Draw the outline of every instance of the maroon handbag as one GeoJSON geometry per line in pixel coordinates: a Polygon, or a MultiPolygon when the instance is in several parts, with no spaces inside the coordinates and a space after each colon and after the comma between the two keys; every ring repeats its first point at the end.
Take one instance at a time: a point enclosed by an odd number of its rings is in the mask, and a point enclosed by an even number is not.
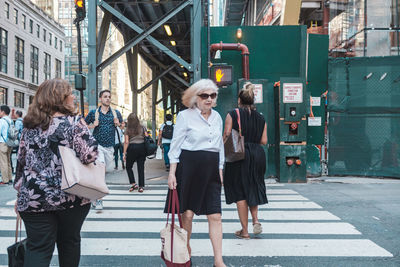
{"type": "Polygon", "coordinates": [[[191,262],[187,246],[187,232],[182,226],[182,221],[179,206],[179,201],[176,189],[170,190],[169,195],[168,211],[167,220],[166,226],[160,232],[162,247],[161,253],[161,257],[165,263],[167,267],[191,267],[191,262]],[[175,225],[175,213],[177,214],[179,222],[179,226],[175,225]],[[168,223],[170,213],[172,216],[171,224],[168,223]]]}

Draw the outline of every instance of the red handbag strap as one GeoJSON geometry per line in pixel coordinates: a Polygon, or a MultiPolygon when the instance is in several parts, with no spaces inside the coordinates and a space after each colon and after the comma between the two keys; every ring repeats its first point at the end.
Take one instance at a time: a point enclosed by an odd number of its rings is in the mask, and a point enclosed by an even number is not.
{"type": "Polygon", "coordinates": [[[239,133],[241,137],[242,135],[241,129],[241,125],[240,114],[239,109],[236,108],[235,110],[237,114],[237,121],[239,128],[239,133]]]}
{"type": "Polygon", "coordinates": [[[175,216],[175,211],[177,215],[181,229],[182,227],[182,220],[180,212],[179,201],[178,195],[176,189],[172,189],[174,190],[170,190],[169,195],[169,202],[167,220],[167,225],[168,223],[171,206],[171,201],[172,203],[172,211],[171,216],[172,214],[171,225],[171,260],[173,263],[173,244],[174,236],[175,216]]]}

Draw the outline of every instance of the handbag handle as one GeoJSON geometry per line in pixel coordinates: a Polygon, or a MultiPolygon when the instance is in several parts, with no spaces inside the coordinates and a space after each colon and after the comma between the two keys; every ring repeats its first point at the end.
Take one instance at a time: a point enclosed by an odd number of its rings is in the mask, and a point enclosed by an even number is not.
{"type": "Polygon", "coordinates": [[[173,262],[173,244],[174,236],[175,216],[175,208],[177,209],[176,211],[180,225],[181,229],[182,227],[182,222],[179,205],[179,201],[176,189],[170,190],[169,198],[169,202],[167,220],[167,225],[168,223],[171,205],[171,200],[172,202],[172,208],[171,231],[171,262],[173,262]]]}
{"type": "Polygon", "coordinates": [[[236,108],[235,110],[237,114],[237,120],[239,128],[239,133],[241,137],[242,135],[241,127],[241,123],[239,109],[236,108]]]}
{"type": "Polygon", "coordinates": [[[19,242],[18,241],[18,233],[20,237],[20,241],[21,240],[21,236],[22,222],[21,218],[19,214],[17,214],[16,223],[15,239],[15,243],[19,242]]]}

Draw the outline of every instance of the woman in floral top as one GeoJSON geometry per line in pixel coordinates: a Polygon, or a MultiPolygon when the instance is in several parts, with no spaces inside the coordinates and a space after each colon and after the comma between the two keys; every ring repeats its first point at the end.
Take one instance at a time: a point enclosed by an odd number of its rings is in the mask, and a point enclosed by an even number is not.
{"type": "Polygon", "coordinates": [[[56,242],[59,256],[59,265],[70,267],[78,266],[80,258],[80,233],[81,227],[90,209],[90,201],[67,193],[61,190],[62,163],[58,148],[59,145],[66,146],[75,150],[76,154],[85,165],[95,161],[97,157],[97,143],[90,133],[84,121],[75,115],[74,96],[71,88],[67,81],[60,79],[53,79],[46,81],[40,85],[24,120],[24,129],[22,133],[18,155],[18,160],[14,186],[18,193],[16,208],[24,222],[28,239],[25,257],[25,266],[49,266],[56,242]]]}

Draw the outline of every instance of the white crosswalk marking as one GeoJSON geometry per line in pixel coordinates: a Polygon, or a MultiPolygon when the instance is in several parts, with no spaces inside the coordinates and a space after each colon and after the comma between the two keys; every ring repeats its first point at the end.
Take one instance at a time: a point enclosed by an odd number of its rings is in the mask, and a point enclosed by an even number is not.
{"type": "MultiPolygon", "coordinates": [[[[281,185],[268,186],[268,194],[269,204],[260,206],[259,216],[264,232],[260,237],[249,240],[241,240],[234,237],[233,233],[240,228],[235,205],[222,204],[223,229],[224,233],[223,248],[224,256],[300,257],[318,256],[323,257],[393,257],[392,254],[370,240],[363,238],[362,234],[355,227],[329,212],[319,205],[302,196],[293,190],[286,189],[281,185]]],[[[159,232],[165,224],[166,215],[162,213],[165,199],[166,187],[148,186],[143,194],[136,192],[130,193],[122,186],[111,186],[111,194],[104,198],[104,209],[101,213],[91,210],[83,226],[82,233],[82,256],[159,256],[161,244],[159,238],[159,232]]],[[[208,224],[205,216],[195,217],[193,226],[192,247],[193,256],[212,256],[212,249],[208,236],[208,224]]],[[[0,207],[0,233],[3,232],[0,238],[0,254],[6,254],[6,249],[13,241],[13,233],[15,225],[15,214],[13,210],[14,200],[10,200],[5,207],[0,207]]]]}

